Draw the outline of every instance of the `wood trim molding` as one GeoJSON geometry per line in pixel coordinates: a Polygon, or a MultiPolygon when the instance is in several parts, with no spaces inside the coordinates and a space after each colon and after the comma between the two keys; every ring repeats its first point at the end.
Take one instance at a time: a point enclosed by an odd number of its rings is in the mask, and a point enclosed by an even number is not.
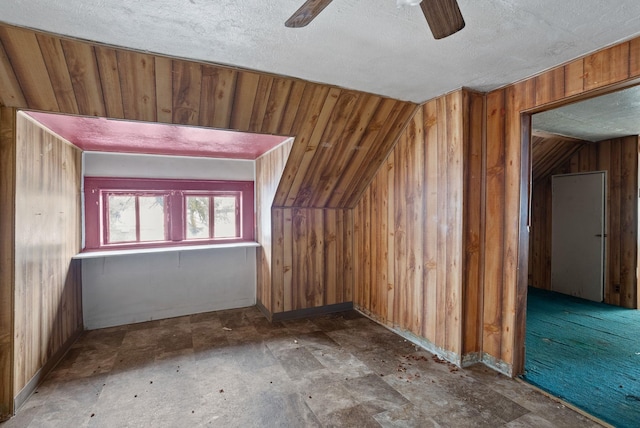
{"type": "Polygon", "coordinates": [[[16,124],[16,110],[12,108],[0,107],[0,237],[0,293],[0,421],[10,418],[14,412],[14,392],[13,388],[14,382],[13,364],[14,356],[14,333],[15,257],[15,194],[16,142],[15,136],[16,124]]]}

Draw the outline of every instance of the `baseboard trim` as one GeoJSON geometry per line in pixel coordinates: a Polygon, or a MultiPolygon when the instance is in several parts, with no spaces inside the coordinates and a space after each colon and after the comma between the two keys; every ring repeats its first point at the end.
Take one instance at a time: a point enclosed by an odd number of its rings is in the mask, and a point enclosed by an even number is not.
{"type": "Polygon", "coordinates": [[[271,322],[273,321],[272,318],[272,314],[260,301],[256,301],[256,306],[267,319],[271,322]]]}
{"type": "Polygon", "coordinates": [[[512,378],[514,377],[513,373],[513,369],[512,365],[489,354],[483,352],[481,362],[490,368],[499,372],[507,376],[512,378]]]}
{"type": "Polygon", "coordinates": [[[292,320],[317,316],[338,312],[353,310],[354,308],[353,302],[344,302],[346,303],[341,303],[310,308],[291,311],[276,313],[271,314],[270,320],[271,322],[292,320]]]}
{"type": "Polygon", "coordinates": [[[58,364],[64,357],[76,341],[84,331],[82,325],[39,370],[35,374],[18,394],[14,397],[14,415],[37,388],[45,378],[58,364]]]}
{"type": "Polygon", "coordinates": [[[376,318],[376,317],[360,308],[356,307],[355,309],[360,313],[378,324],[397,334],[407,340],[413,343],[417,346],[459,367],[461,366],[461,359],[460,355],[454,352],[443,349],[427,339],[419,336],[407,330],[394,326],[387,325],[376,318]]]}
{"type": "Polygon", "coordinates": [[[375,322],[406,339],[429,352],[447,361],[460,367],[467,367],[477,363],[482,363],[488,367],[509,377],[513,377],[511,365],[484,352],[476,352],[468,353],[462,356],[454,352],[441,348],[425,338],[418,336],[413,333],[395,326],[388,325],[382,322],[373,315],[358,307],[354,307],[358,312],[375,322]]]}

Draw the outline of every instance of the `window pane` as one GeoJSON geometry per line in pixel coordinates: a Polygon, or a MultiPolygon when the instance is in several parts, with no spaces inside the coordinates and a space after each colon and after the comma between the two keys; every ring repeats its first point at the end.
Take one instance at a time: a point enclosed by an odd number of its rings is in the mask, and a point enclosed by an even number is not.
{"type": "Polygon", "coordinates": [[[186,235],[187,239],[194,239],[209,238],[210,232],[209,222],[210,204],[210,197],[205,197],[187,196],[186,199],[187,215],[186,219],[187,227],[186,235]]]}
{"type": "Polygon", "coordinates": [[[109,235],[109,242],[111,243],[136,241],[136,226],[135,203],[135,196],[131,195],[108,195],[109,217],[109,223],[108,227],[109,235]]]}
{"type": "Polygon", "coordinates": [[[140,229],[140,241],[160,241],[166,239],[165,226],[165,215],[164,210],[165,202],[163,196],[139,196],[139,203],[140,229]]]}
{"type": "Polygon", "coordinates": [[[215,238],[226,238],[238,236],[236,229],[236,196],[217,196],[213,198],[215,202],[214,207],[215,212],[214,235],[215,238]]]}

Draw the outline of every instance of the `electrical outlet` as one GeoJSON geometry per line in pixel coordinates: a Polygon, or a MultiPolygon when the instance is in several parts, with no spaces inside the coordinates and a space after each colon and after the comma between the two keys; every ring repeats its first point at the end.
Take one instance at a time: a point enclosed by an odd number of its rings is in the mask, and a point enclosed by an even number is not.
{"type": "Polygon", "coordinates": [[[613,288],[615,293],[620,293],[621,289],[621,285],[619,284],[614,284],[613,288]]]}

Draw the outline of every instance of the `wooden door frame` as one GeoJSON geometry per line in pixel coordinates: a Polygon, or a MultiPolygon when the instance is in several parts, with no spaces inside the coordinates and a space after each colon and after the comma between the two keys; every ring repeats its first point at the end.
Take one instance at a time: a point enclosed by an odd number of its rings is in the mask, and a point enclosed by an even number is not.
{"type": "MultiPolygon", "coordinates": [[[[524,109],[519,112],[521,124],[520,129],[521,151],[520,168],[520,186],[518,245],[518,251],[515,318],[513,350],[514,354],[512,370],[513,377],[524,373],[525,360],[526,321],[529,257],[529,236],[531,223],[532,173],[531,142],[531,121],[534,114],[554,109],[581,101],[605,95],[640,85],[640,78],[634,78],[606,87],[584,92],[576,96],[568,97],[536,108],[524,109]]],[[[640,250],[636,262],[636,272],[640,262],[640,250]]],[[[637,219],[640,225],[640,208],[637,219]]],[[[639,304],[640,310],[640,293],[637,292],[639,304]]],[[[640,232],[637,238],[640,242],[640,232]]]]}

